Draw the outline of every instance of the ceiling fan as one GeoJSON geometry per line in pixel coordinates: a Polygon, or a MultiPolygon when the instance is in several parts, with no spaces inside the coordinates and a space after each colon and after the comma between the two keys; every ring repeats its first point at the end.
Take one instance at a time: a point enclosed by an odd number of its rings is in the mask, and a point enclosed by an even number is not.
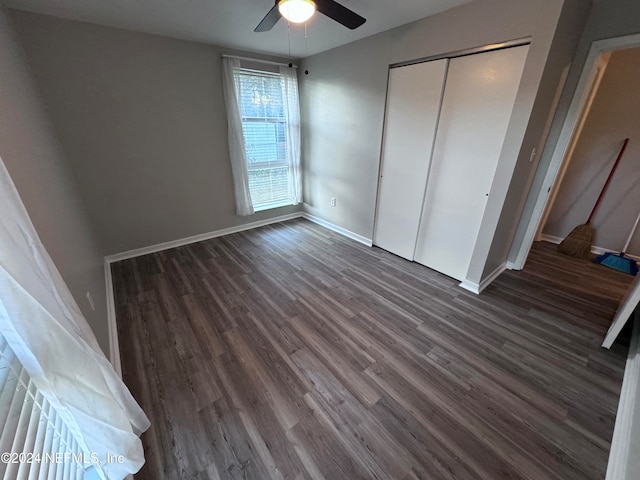
{"type": "Polygon", "coordinates": [[[282,16],[292,23],[300,23],[304,22],[310,18],[316,10],[348,28],[353,30],[365,23],[366,19],[356,13],[333,0],[275,0],[275,4],[258,25],[253,32],[265,32],[271,30],[282,16]]]}

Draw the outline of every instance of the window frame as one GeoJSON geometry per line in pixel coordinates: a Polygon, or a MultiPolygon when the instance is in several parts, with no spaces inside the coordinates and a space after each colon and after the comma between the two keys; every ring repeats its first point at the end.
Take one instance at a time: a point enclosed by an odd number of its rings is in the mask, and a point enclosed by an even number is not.
{"type": "MultiPolygon", "coordinates": [[[[284,109],[287,107],[283,105],[283,115],[280,117],[267,117],[245,116],[242,114],[243,110],[243,104],[242,85],[240,81],[240,76],[253,77],[259,77],[273,79],[277,79],[281,89],[284,78],[281,73],[264,70],[258,70],[254,68],[247,68],[242,67],[234,69],[234,80],[236,83],[239,113],[243,134],[243,139],[246,156],[246,161],[249,178],[249,191],[252,199],[253,207],[256,212],[292,205],[291,194],[293,178],[290,171],[291,167],[286,157],[282,159],[269,160],[258,162],[253,162],[249,160],[247,140],[245,133],[245,123],[266,124],[270,123],[283,126],[285,130],[285,151],[288,147],[286,136],[286,130],[289,126],[284,109]],[[280,168],[287,167],[287,194],[285,199],[276,199],[269,202],[255,203],[250,180],[252,171],[266,170],[280,168]]],[[[278,149],[277,131],[276,133],[275,148],[278,149]]]]}

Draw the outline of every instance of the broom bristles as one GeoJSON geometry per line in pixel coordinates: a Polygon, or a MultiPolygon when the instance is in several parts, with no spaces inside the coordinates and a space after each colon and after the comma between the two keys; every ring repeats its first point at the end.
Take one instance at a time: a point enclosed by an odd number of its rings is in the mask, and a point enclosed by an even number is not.
{"type": "Polygon", "coordinates": [[[569,234],[558,246],[558,251],[571,256],[579,258],[586,258],[590,254],[595,231],[588,223],[575,227],[569,234]]]}

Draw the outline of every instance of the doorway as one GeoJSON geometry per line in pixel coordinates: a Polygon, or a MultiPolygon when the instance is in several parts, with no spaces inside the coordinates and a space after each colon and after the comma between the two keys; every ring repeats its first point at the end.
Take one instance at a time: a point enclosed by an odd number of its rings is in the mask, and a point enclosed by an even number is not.
{"type": "MultiPolygon", "coordinates": [[[[534,240],[545,240],[557,243],[577,225],[584,223],[624,139],[628,137],[633,148],[627,151],[593,223],[596,228],[595,253],[621,250],[640,207],[640,170],[636,160],[640,155],[640,112],[640,95],[633,83],[640,73],[640,34],[594,42],[586,62],[559,138],[551,153],[551,160],[540,189],[531,194],[535,201],[535,206],[528,224],[519,226],[527,230],[520,245],[512,250],[510,259],[514,268],[522,269],[534,240]],[[628,70],[635,68],[638,72],[634,74],[628,70]]],[[[609,347],[626,320],[617,317],[618,325],[613,326],[604,344],[609,347]]],[[[636,235],[628,251],[640,254],[640,235],[636,235]]],[[[640,290],[635,295],[632,288],[622,308],[630,308],[629,300],[639,297],[640,290]]]]}
{"type": "Polygon", "coordinates": [[[580,134],[585,117],[589,111],[597,89],[604,73],[608,56],[614,52],[632,48],[640,47],[640,34],[602,40],[593,43],[586,61],[558,139],[555,145],[546,145],[551,150],[542,154],[550,156],[548,166],[538,189],[530,191],[530,200],[533,204],[530,216],[524,216],[518,229],[522,232],[521,241],[514,245],[509,256],[509,262],[510,268],[518,270],[523,268],[532,245],[535,240],[539,239],[538,235],[550,212],[551,202],[554,200],[569,164],[565,162],[572,154],[572,148],[580,134]]]}

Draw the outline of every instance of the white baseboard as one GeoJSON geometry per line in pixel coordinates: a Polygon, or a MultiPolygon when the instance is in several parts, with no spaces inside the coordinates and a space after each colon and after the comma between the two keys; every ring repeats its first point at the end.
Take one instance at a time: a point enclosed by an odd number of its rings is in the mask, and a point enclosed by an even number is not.
{"type": "Polygon", "coordinates": [[[632,451],[632,445],[637,442],[640,426],[640,318],[635,317],[631,343],[628,354],[615,424],[605,480],[629,480],[636,479],[640,466],[636,450],[632,451]]]}
{"type": "Polygon", "coordinates": [[[349,238],[367,246],[371,247],[373,244],[371,239],[355,233],[331,223],[325,220],[305,212],[302,214],[303,218],[349,238]]]}
{"type": "Polygon", "coordinates": [[[473,293],[478,294],[480,293],[480,286],[478,283],[469,281],[470,280],[464,279],[458,286],[473,293]]]}
{"type": "Polygon", "coordinates": [[[108,263],[112,263],[178,247],[222,236],[240,232],[272,224],[303,217],[303,212],[297,212],[295,213],[276,217],[218,230],[171,241],[140,248],[111,255],[104,258],[108,263]]]}
{"type": "Polygon", "coordinates": [[[539,240],[535,240],[538,241],[543,241],[555,244],[559,244],[562,242],[563,238],[546,234],[540,234],[539,236],[539,240]]]}
{"type": "Polygon", "coordinates": [[[109,343],[109,358],[112,365],[117,374],[122,378],[122,373],[117,326],[116,319],[115,302],[110,262],[105,259],[104,263],[105,273],[106,296],[109,343]]]}
{"type": "Polygon", "coordinates": [[[479,283],[473,282],[467,279],[464,280],[458,285],[462,288],[476,294],[479,294],[485,289],[501,274],[507,269],[507,263],[505,262],[498,267],[489,275],[485,278],[479,283]]]}
{"type": "MultiPolygon", "coordinates": [[[[563,238],[550,235],[546,234],[540,234],[540,240],[556,244],[560,244],[564,240],[563,238]]],[[[591,253],[597,255],[601,255],[605,253],[612,253],[617,254],[621,252],[597,246],[592,246],[591,253]]],[[[638,256],[625,253],[625,255],[636,260],[636,261],[640,261],[640,257],[638,256]]]]}
{"type": "Polygon", "coordinates": [[[522,268],[519,268],[517,264],[516,266],[516,263],[511,261],[507,261],[506,266],[507,269],[510,270],[522,270],[522,268]]]}

